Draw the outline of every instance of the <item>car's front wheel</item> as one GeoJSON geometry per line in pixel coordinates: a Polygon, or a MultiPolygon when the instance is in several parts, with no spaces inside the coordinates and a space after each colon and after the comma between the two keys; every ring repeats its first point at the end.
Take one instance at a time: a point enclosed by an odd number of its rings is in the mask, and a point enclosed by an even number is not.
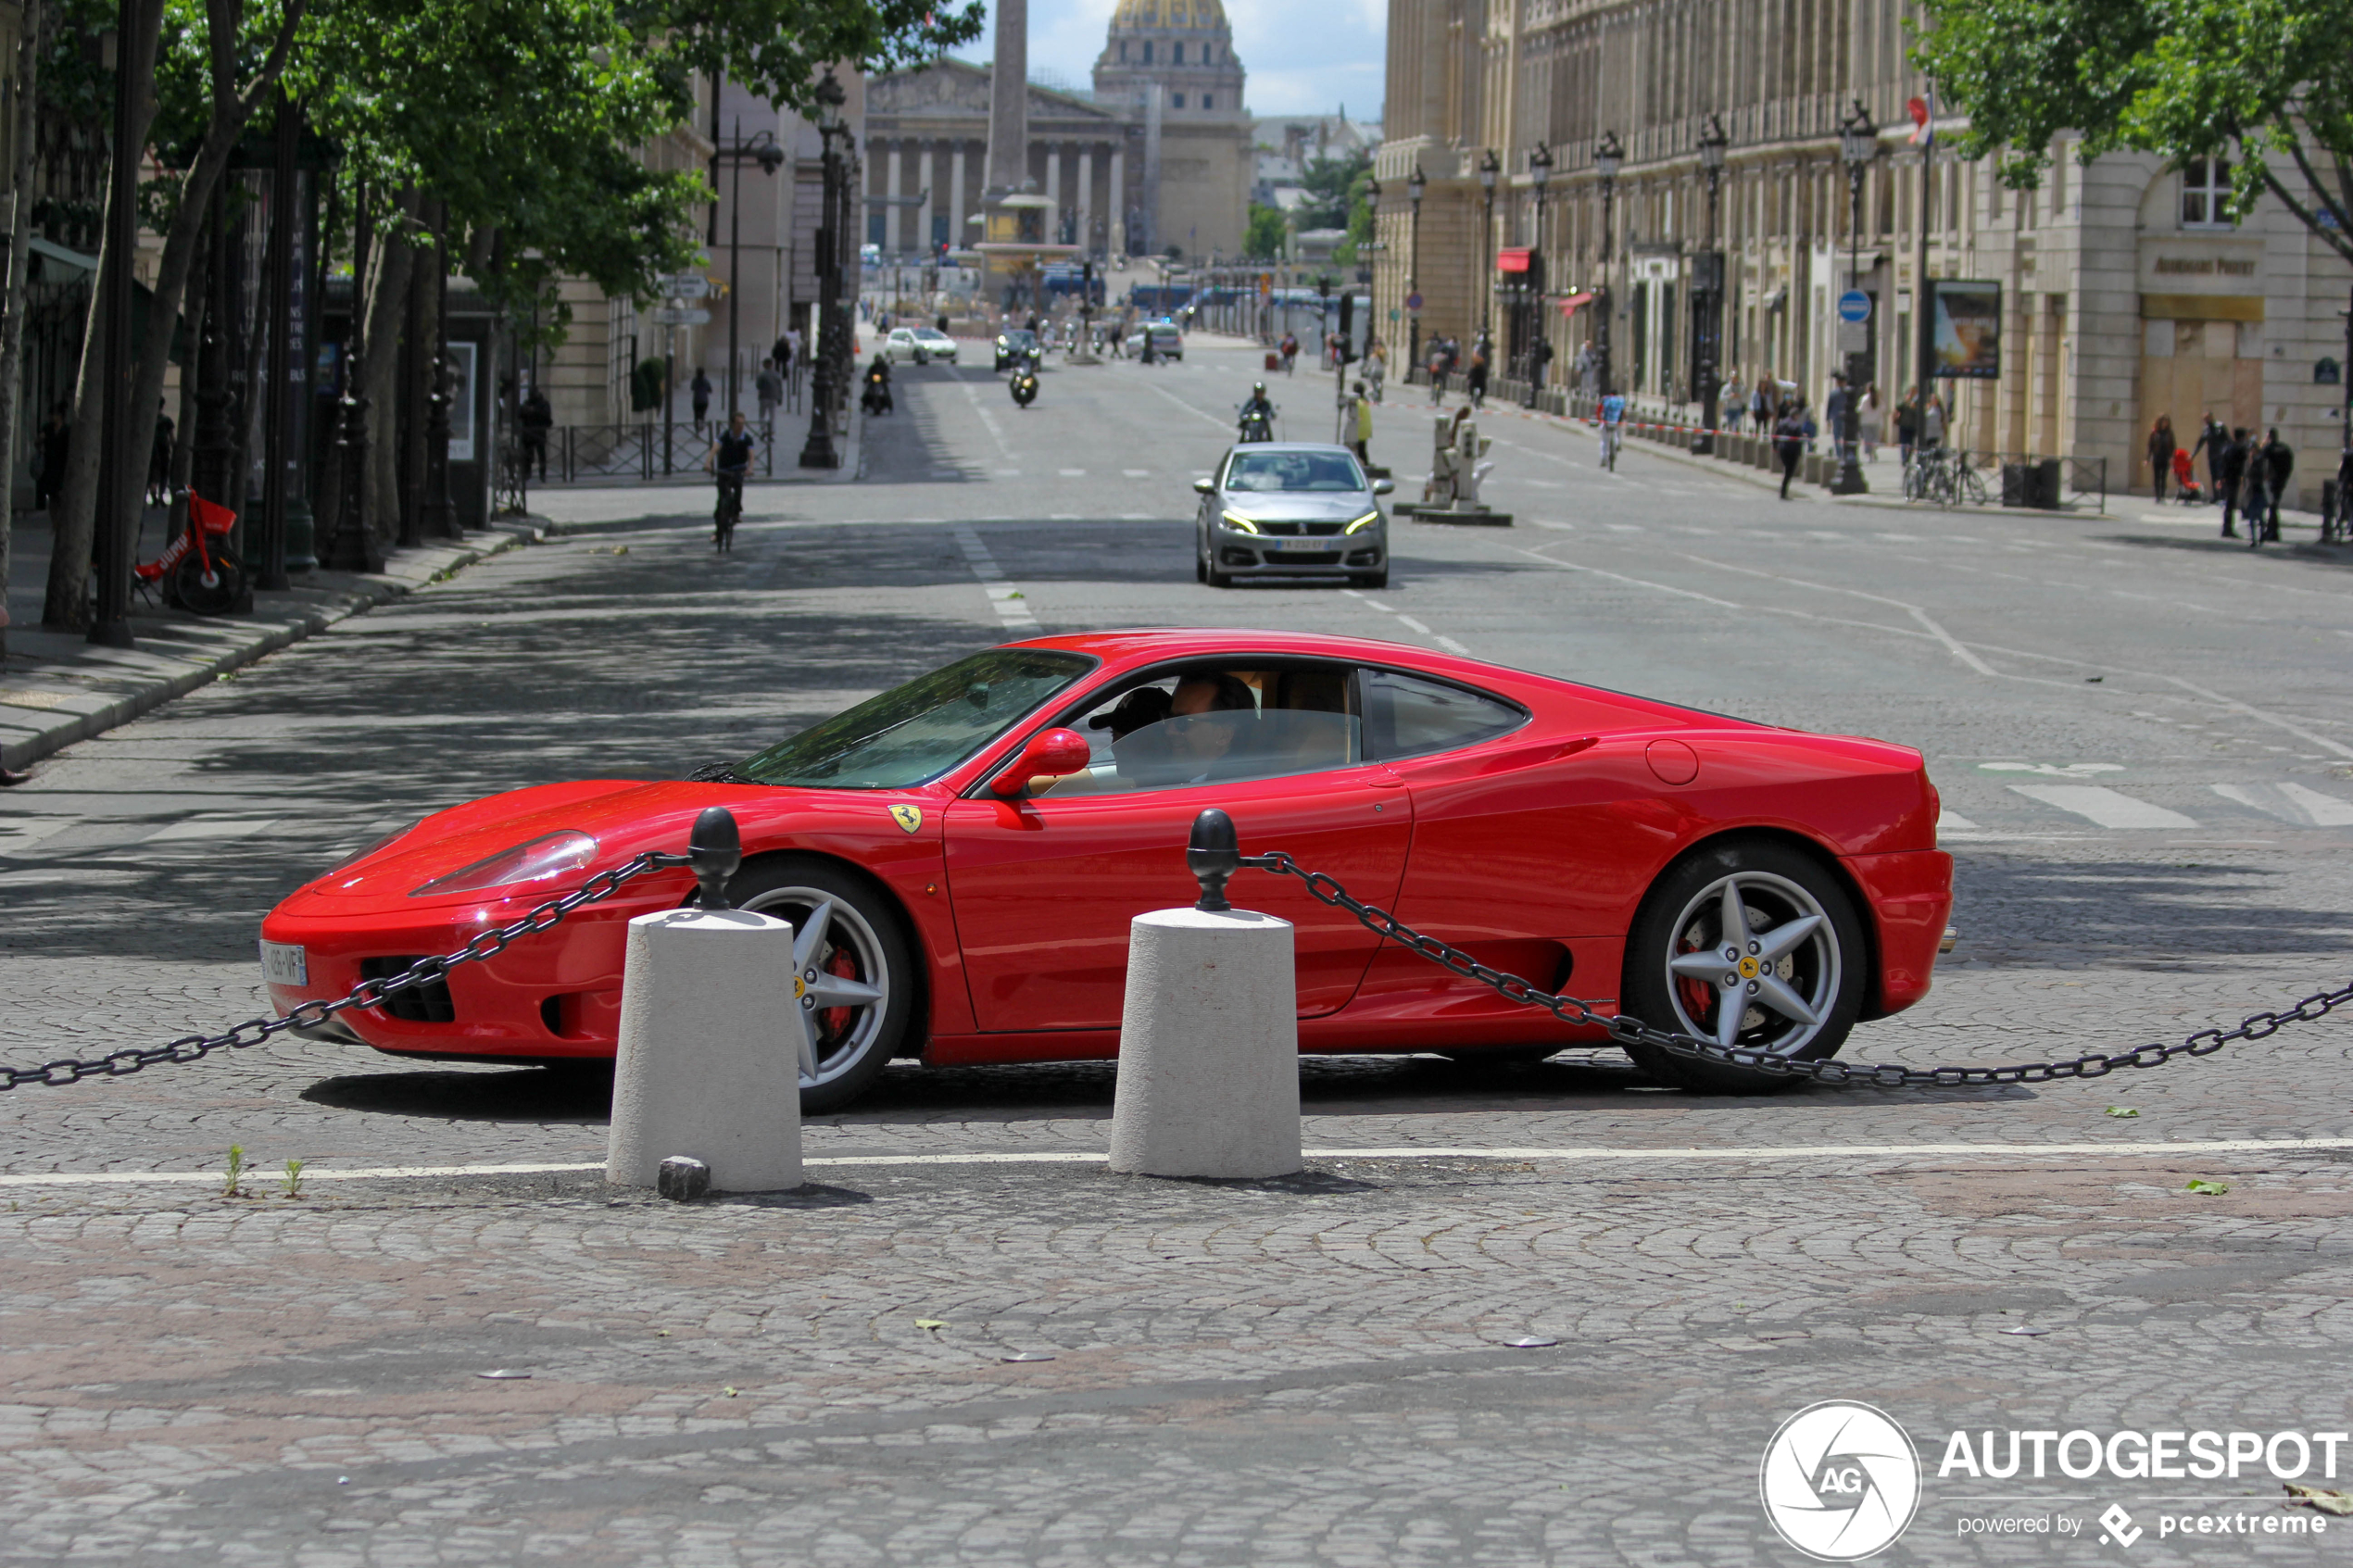
{"type": "MultiPolygon", "coordinates": [[[[1785,844],[1733,839],[1705,847],[1670,868],[1651,890],[1629,933],[1621,993],[1627,1010],[1653,1026],[1716,1043],[1806,1060],[1830,1058],[1840,1048],[1859,1014],[1866,988],[1867,945],[1855,904],[1834,874],[1817,859],[1785,844]]],[[[1636,1065],[1657,1081],[1701,1092],[1751,1094],[1788,1087],[1801,1079],[1726,1066],[1638,1045],[1625,1047],[1636,1065]]]]}
{"type": "Polygon", "coordinates": [[[777,1021],[777,1047],[799,1059],[803,1115],[825,1114],[845,1108],[871,1086],[904,1040],[912,1022],[916,984],[911,949],[895,909],[866,880],[829,861],[801,855],[763,859],[744,867],[728,885],[734,905],[789,922],[794,928],[792,1014],[777,1021]]]}

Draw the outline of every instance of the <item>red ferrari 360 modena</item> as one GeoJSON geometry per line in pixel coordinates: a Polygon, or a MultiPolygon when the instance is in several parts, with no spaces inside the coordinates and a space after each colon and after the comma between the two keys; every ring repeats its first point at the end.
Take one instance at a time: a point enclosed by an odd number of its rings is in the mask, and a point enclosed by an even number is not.
{"type": "MultiPolygon", "coordinates": [[[[792,922],[806,998],[776,1025],[777,1049],[805,1053],[804,1105],[813,1112],[848,1104],[897,1056],[937,1064],[1031,1062],[1114,1056],[1131,916],[1196,898],[1184,851],[1194,816],[1213,805],[1231,814],[1247,853],[1277,849],[1495,968],[1713,1040],[1816,1059],[1836,1052],[1856,1022],[1901,1010],[1925,995],[1951,901],[1951,859],[1934,847],[1939,801],[1918,752],[1894,744],[1793,732],[1384,642],[1253,632],[1151,630],[1043,638],[987,650],[906,683],[751,756],[676,782],[599,780],[524,788],[439,812],[337,867],[284,899],[262,925],[264,972],[282,1010],[440,954],[640,851],[684,849],[697,813],[717,804],[736,814],[746,851],[732,899],[792,922]]],[[[547,1063],[614,1055],[627,919],[689,901],[690,872],[648,873],[551,930],[330,1026],[391,1055],[547,1063]]],[[[1230,897],[1295,923],[1300,1044],[1304,1051],[1544,1054],[1604,1037],[1496,995],[1370,933],[1288,878],[1244,871],[1230,897]]],[[[1643,1070],[1686,1088],[1742,1091],[1780,1080],[1643,1052],[1643,1070]]]]}

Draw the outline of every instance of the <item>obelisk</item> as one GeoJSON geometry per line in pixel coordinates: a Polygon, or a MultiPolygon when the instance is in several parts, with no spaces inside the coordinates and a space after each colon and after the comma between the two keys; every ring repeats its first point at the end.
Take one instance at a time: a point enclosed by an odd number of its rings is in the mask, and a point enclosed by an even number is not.
{"type": "Polygon", "coordinates": [[[985,175],[985,200],[992,202],[1019,190],[1027,174],[1026,81],[1026,0],[998,0],[995,9],[995,30],[988,138],[985,175]]]}

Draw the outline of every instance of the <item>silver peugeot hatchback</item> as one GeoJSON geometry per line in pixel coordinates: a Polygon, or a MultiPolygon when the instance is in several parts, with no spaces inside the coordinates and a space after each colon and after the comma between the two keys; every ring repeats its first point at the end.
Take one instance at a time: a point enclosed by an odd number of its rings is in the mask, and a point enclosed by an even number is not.
{"type": "Polygon", "coordinates": [[[1202,500],[1197,521],[1196,580],[1221,588],[1246,577],[1307,577],[1342,580],[1361,587],[1385,587],[1389,573],[1387,520],[1376,498],[1394,490],[1390,480],[1371,481],[1348,447],[1331,444],[1253,443],[1229,447],[1214,475],[1193,482],[1202,500]]]}

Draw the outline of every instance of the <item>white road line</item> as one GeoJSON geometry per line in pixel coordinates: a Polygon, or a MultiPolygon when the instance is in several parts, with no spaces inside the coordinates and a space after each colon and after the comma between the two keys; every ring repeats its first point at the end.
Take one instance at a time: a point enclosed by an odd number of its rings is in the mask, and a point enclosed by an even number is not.
{"type": "Polygon", "coordinates": [[[2218,796],[2298,825],[2336,826],[2353,825],[2353,804],[2294,782],[2246,785],[2218,783],[2210,786],[2218,796]]]}
{"type": "Polygon", "coordinates": [[[1431,635],[1430,627],[1412,617],[1400,614],[1396,618],[1408,628],[1422,635],[1431,635]]]}
{"type": "Polygon", "coordinates": [[[975,577],[980,581],[1003,630],[1035,631],[1040,628],[1023,594],[1004,581],[1004,574],[977,532],[968,524],[954,524],[953,533],[975,577]]]}
{"type": "MultiPolygon", "coordinates": [[[[1008,462],[1015,462],[1019,460],[1007,440],[1004,433],[992,412],[981,403],[973,382],[961,380],[959,384],[977,415],[1008,462]]],[[[1001,471],[1008,477],[1018,477],[1018,470],[1001,471]]]]}
{"type": "Polygon", "coordinates": [[[1202,419],[1215,426],[1222,432],[1227,431],[1228,426],[1224,419],[1212,415],[1160,386],[1149,379],[1143,379],[1140,383],[1156,394],[1164,397],[1184,410],[1202,419]]]}
{"type": "Polygon", "coordinates": [[[1084,469],[1066,468],[1057,470],[1060,477],[1084,477],[1088,471],[1084,469]]]}
{"type": "Polygon", "coordinates": [[[1450,651],[1459,655],[1468,656],[1470,650],[1462,644],[1452,638],[1442,635],[1434,635],[1434,640],[1441,646],[1450,651]]]}
{"type": "MultiPolygon", "coordinates": [[[[1929,1158],[2028,1160],[2090,1157],[2178,1158],[2231,1154],[2289,1154],[2353,1148],[2353,1136],[2057,1143],[1955,1143],[1612,1148],[1608,1147],[1449,1146],[1315,1147],[1302,1151],[1310,1160],[1493,1160],[1516,1161],[1670,1162],[1699,1161],[1832,1161],[1850,1159],[1929,1158]]],[[[816,1156],[803,1161],[811,1169],[875,1166],[950,1167],[1108,1163],[1107,1153],[1081,1149],[816,1156]]],[[[497,1175],[585,1173],[608,1168],[598,1161],[333,1169],[305,1165],[305,1184],[346,1181],[439,1179],[497,1175]]],[[[220,1185],[225,1173],[211,1171],[42,1173],[0,1175],[0,1188],[121,1185],[220,1185]]],[[[274,1179],[257,1169],[253,1185],[265,1185],[274,1179]]]]}
{"type": "Polygon", "coordinates": [[[1948,809],[1941,809],[1937,825],[1939,833],[1949,831],[1967,833],[1983,832],[1979,823],[1948,809]]]}
{"type": "Polygon", "coordinates": [[[2069,785],[2012,784],[2007,787],[2018,794],[2088,820],[2099,826],[2117,829],[2196,829],[2200,824],[2186,816],[2102,786],[2069,785]]]}
{"type": "Polygon", "coordinates": [[[2342,757],[2353,758],[2353,748],[2318,735],[2291,721],[2176,676],[2167,675],[2164,679],[2208,700],[2228,708],[2342,757]]]}
{"type": "Polygon", "coordinates": [[[277,818],[199,818],[168,825],[138,841],[148,844],[193,840],[214,840],[249,836],[275,824],[277,818]]]}
{"type": "Polygon", "coordinates": [[[1919,606],[1858,590],[1818,583],[1689,555],[1685,558],[1722,570],[1773,580],[1822,592],[1845,595],[1903,609],[1965,665],[1988,677],[2001,678],[2001,674],[1947,632],[1919,606]]]}

